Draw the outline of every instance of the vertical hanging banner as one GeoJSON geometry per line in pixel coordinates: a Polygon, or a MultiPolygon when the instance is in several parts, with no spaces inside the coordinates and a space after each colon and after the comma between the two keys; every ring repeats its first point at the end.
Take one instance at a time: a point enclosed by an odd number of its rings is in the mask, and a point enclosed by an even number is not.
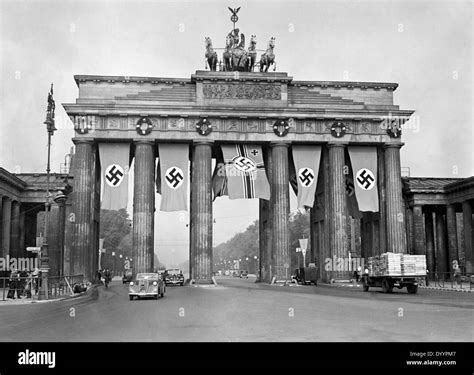
{"type": "Polygon", "coordinates": [[[354,184],[357,201],[360,211],[366,211],[379,212],[379,204],[378,189],[377,185],[378,181],[377,170],[377,147],[365,147],[349,146],[348,149],[351,161],[352,168],[354,176],[354,184]]]}
{"type": "Polygon", "coordinates": [[[225,172],[225,164],[222,158],[217,158],[215,167],[212,178],[213,200],[214,201],[217,197],[221,196],[228,195],[227,186],[227,180],[225,172]]]}
{"type": "Polygon", "coordinates": [[[270,186],[268,182],[264,166],[262,151],[261,147],[250,145],[236,144],[234,145],[222,145],[221,148],[223,152],[225,167],[225,173],[227,181],[227,190],[230,199],[238,199],[243,198],[245,199],[258,198],[270,200],[270,186]]]}
{"type": "Polygon", "coordinates": [[[161,194],[161,201],[160,210],[169,212],[187,210],[187,194],[188,178],[189,144],[158,144],[159,157],[159,161],[157,169],[157,192],[161,194]]]}
{"type": "Polygon", "coordinates": [[[355,193],[355,189],[352,172],[351,174],[346,175],[346,185],[347,203],[349,217],[350,216],[354,218],[362,218],[362,215],[360,211],[355,193]]]}
{"type": "Polygon", "coordinates": [[[99,153],[101,168],[101,173],[103,181],[103,195],[101,205],[101,209],[115,210],[126,209],[128,202],[128,184],[130,153],[130,144],[126,143],[99,143],[99,153]]]}
{"type": "Polygon", "coordinates": [[[321,146],[294,145],[292,146],[295,171],[297,183],[297,204],[298,208],[312,208],[314,203],[321,155],[321,146]]]}

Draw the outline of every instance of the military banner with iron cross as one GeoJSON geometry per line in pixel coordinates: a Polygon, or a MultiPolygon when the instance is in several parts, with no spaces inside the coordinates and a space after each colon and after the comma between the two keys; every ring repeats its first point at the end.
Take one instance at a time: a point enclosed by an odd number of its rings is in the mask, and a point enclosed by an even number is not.
{"type": "Polygon", "coordinates": [[[157,178],[156,182],[157,188],[157,192],[161,194],[161,201],[160,210],[169,212],[174,211],[187,211],[187,193],[189,165],[189,144],[158,144],[159,160],[157,168],[157,178]]]}
{"type": "Polygon", "coordinates": [[[99,143],[99,153],[101,169],[103,192],[101,203],[101,208],[111,210],[127,209],[128,200],[128,183],[130,156],[130,144],[126,143],[99,143]]]}
{"type": "Polygon", "coordinates": [[[360,211],[364,212],[368,211],[377,212],[379,211],[379,205],[377,171],[377,151],[376,147],[370,147],[366,146],[362,147],[353,146],[349,146],[348,149],[354,176],[354,182],[355,192],[359,208],[360,211]]]}
{"type": "Polygon", "coordinates": [[[225,175],[227,182],[227,191],[230,199],[238,199],[243,198],[245,199],[258,198],[270,200],[270,186],[268,182],[265,170],[261,146],[238,144],[232,145],[222,145],[221,148],[223,153],[225,166],[225,175]]]}
{"type": "Polygon", "coordinates": [[[292,148],[292,154],[294,163],[297,186],[297,207],[300,208],[313,207],[318,177],[321,154],[321,146],[295,145],[292,148]]]}

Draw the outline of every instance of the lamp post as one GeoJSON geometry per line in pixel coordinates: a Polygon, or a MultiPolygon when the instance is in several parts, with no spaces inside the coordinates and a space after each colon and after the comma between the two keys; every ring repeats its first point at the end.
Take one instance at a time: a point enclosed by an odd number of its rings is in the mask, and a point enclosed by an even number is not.
{"type": "Polygon", "coordinates": [[[50,200],[49,186],[50,170],[50,158],[51,138],[56,130],[54,117],[55,109],[55,103],[53,97],[53,84],[51,84],[51,88],[47,100],[48,104],[47,109],[46,119],[43,123],[46,125],[48,134],[47,155],[47,164],[46,173],[47,171],[46,190],[45,215],[44,218],[44,235],[41,253],[41,263],[40,267],[41,273],[41,288],[39,292],[38,299],[41,300],[48,299],[49,289],[48,283],[49,271],[48,241],[48,236],[47,232],[48,228],[49,210],[51,205],[50,200]]]}

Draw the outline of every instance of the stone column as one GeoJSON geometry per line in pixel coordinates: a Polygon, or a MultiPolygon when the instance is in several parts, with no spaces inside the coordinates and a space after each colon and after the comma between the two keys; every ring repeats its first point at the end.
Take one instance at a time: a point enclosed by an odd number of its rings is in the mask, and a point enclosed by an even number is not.
{"type": "Polygon", "coordinates": [[[413,238],[414,254],[419,255],[425,255],[426,251],[425,236],[423,232],[423,215],[422,206],[418,205],[414,205],[413,208],[413,238]]]}
{"type": "Polygon", "coordinates": [[[2,253],[2,257],[6,259],[6,256],[10,254],[10,239],[11,225],[12,203],[12,199],[8,197],[3,197],[2,222],[2,248],[1,246],[2,253]]]}
{"type": "Polygon", "coordinates": [[[458,247],[457,234],[456,211],[454,204],[448,204],[446,207],[446,222],[447,226],[448,258],[448,269],[452,272],[452,261],[457,260],[459,264],[458,247]]]}
{"type": "Polygon", "coordinates": [[[434,237],[433,216],[431,210],[426,210],[425,215],[425,222],[426,244],[426,258],[427,268],[429,272],[430,277],[434,277],[435,269],[435,258],[434,241],[434,237]]]}
{"type": "Polygon", "coordinates": [[[90,255],[93,250],[94,243],[92,225],[93,227],[93,200],[95,176],[95,167],[94,159],[95,146],[91,140],[77,139],[74,142],[76,146],[75,155],[75,169],[74,182],[75,198],[72,209],[74,226],[71,260],[71,271],[72,275],[83,275],[88,281],[91,267],[90,262],[90,255]]]}
{"type": "Polygon", "coordinates": [[[30,254],[27,254],[26,249],[26,234],[25,223],[26,217],[25,219],[26,213],[25,215],[24,205],[22,205],[20,211],[19,233],[19,240],[20,256],[23,257],[30,257],[30,254]]]}
{"type": "Polygon", "coordinates": [[[473,244],[472,221],[472,207],[469,200],[462,202],[463,215],[464,235],[464,243],[465,259],[466,273],[474,273],[474,257],[473,244]]]}
{"type": "Polygon", "coordinates": [[[414,235],[413,231],[414,225],[414,217],[413,208],[407,206],[406,211],[406,222],[407,244],[407,252],[411,254],[414,253],[414,235]]]}
{"type": "MultiPolygon", "coordinates": [[[[439,273],[444,273],[449,272],[446,241],[446,227],[444,217],[444,209],[439,207],[436,211],[436,228],[437,238],[436,261],[436,271],[439,273]]],[[[441,278],[446,275],[440,275],[441,278]]]]}
{"type": "Polygon", "coordinates": [[[272,277],[276,277],[276,281],[281,281],[289,279],[291,274],[291,259],[289,249],[289,231],[288,226],[289,208],[289,192],[288,143],[279,142],[271,144],[272,160],[271,205],[272,203],[272,239],[274,259],[274,267],[272,267],[272,277]]]}
{"type": "MultiPolygon", "coordinates": [[[[273,228],[272,221],[273,217],[272,210],[273,207],[271,198],[268,200],[260,199],[259,207],[260,239],[259,257],[260,259],[259,265],[260,269],[260,281],[270,283],[272,279],[272,274],[274,270],[272,239],[272,234],[273,228]]],[[[272,186],[273,176],[272,151],[264,146],[262,149],[266,173],[268,181],[272,186]]]]}
{"type": "MultiPolygon", "coordinates": [[[[59,208],[56,203],[52,203],[49,211],[48,222],[48,247],[49,269],[49,276],[58,276],[60,271],[59,272],[60,256],[60,242],[59,244],[60,229],[58,223],[59,212],[59,208]]],[[[87,270],[87,275],[90,279],[91,276],[89,267],[87,270]]]]}
{"type": "Polygon", "coordinates": [[[0,257],[3,257],[3,196],[4,195],[0,194],[0,257]]]}
{"type": "Polygon", "coordinates": [[[322,148],[321,160],[323,180],[323,201],[321,202],[323,206],[324,222],[319,224],[320,234],[322,237],[322,246],[319,252],[320,265],[319,263],[320,274],[323,282],[328,283],[333,273],[325,271],[325,260],[332,257],[330,246],[330,235],[329,231],[331,218],[331,214],[329,208],[330,197],[329,164],[329,151],[327,146],[322,148]]]}
{"type": "Polygon", "coordinates": [[[153,271],[154,253],[154,235],[155,187],[155,145],[154,141],[146,140],[134,140],[135,152],[134,181],[133,212],[132,245],[133,243],[133,260],[132,265],[134,274],[153,271]]]}
{"type": "Polygon", "coordinates": [[[402,253],[407,253],[407,249],[405,223],[405,212],[403,203],[400,160],[400,150],[401,144],[386,144],[385,147],[386,201],[386,208],[387,252],[402,253]]]}
{"type": "MultiPolygon", "coordinates": [[[[347,214],[346,189],[345,184],[344,163],[345,144],[337,143],[328,143],[329,153],[329,221],[328,226],[330,239],[329,237],[331,257],[344,258],[348,258],[348,239],[346,230],[347,214]]],[[[341,278],[346,276],[347,272],[340,271],[332,273],[334,278],[341,278]]]]}
{"type": "Polygon", "coordinates": [[[22,257],[22,253],[20,247],[20,212],[21,206],[20,202],[16,201],[12,201],[11,210],[11,220],[10,243],[10,256],[13,257],[18,258],[22,257]]]}
{"type": "Polygon", "coordinates": [[[196,284],[212,284],[212,249],[213,243],[212,239],[213,231],[212,198],[212,142],[198,141],[193,144],[194,147],[192,165],[191,195],[192,213],[191,219],[192,223],[192,258],[189,260],[192,265],[193,274],[193,278],[196,284]]]}

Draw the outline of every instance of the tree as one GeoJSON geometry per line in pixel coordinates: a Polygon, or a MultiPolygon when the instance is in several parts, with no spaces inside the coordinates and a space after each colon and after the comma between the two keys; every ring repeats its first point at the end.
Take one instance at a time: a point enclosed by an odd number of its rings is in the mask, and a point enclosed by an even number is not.
{"type": "Polygon", "coordinates": [[[124,238],[131,233],[131,221],[127,212],[124,208],[119,210],[101,210],[100,215],[100,238],[104,238],[104,243],[103,247],[108,251],[118,251],[119,246],[124,238]]]}
{"type": "MultiPolygon", "coordinates": [[[[259,257],[259,223],[256,219],[244,232],[238,233],[229,240],[224,243],[220,244],[214,248],[213,255],[214,263],[218,263],[224,261],[232,261],[236,259],[243,259],[249,258],[249,263],[243,262],[242,266],[251,268],[251,260],[255,256],[259,257]]],[[[290,218],[288,225],[290,237],[290,245],[289,249],[291,261],[291,268],[295,268],[303,262],[297,258],[303,256],[296,253],[296,248],[300,247],[299,243],[299,239],[304,238],[310,238],[310,215],[307,213],[298,213],[290,218]]],[[[307,251],[310,252],[310,244],[308,240],[308,246],[307,251]]]]}

